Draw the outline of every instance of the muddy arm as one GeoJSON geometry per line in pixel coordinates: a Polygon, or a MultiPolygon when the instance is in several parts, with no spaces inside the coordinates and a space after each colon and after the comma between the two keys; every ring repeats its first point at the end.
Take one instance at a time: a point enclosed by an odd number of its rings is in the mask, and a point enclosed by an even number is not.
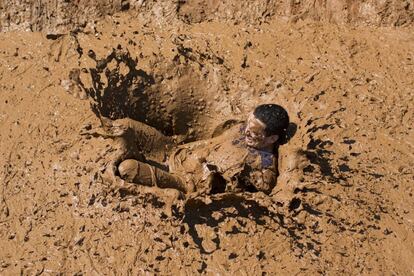
{"type": "Polygon", "coordinates": [[[283,203],[284,206],[288,206],[291,200],[295,198],[295,190],[300,189],[304,187],[305,183],[303,183],[303,169],[308,165],[308,161],[304,152],[299,148],[293,148],[287,147],[282,149],[284,150],[279,154],[279,172],[280,174],[277,179],[277,184],[272,192],[272,196],[274,200],[280,203],[283,203]]]}

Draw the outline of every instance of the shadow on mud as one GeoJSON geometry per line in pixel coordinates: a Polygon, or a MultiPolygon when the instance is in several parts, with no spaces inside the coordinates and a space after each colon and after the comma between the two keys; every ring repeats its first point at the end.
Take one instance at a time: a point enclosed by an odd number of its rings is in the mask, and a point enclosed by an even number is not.
{"type": "Polygon", "coordinates": [[[233,235],[243,233],[251,235],[259,233],[247,225],[250,221],[255,225],[280,234],[287,237],[290,241],[292,248],[296,248],[300,250],[302,255],[305,251],[310,250],[319,255],[316,249],[318,245],[313,241],[309,241],[301,232],[305,226],[294,221],[281,212],[274,211],[252,199],[247,199],[245,196],[236,194],[220,194],[218,198],[214,199],[209,204],[197,199],[187,203],[183,222],[188,225],[188,233],[202,254],[211,254],[216,250],[220,249],[221,244],[220,235],[223,231],[223,223],[227,223],[231,220],[233,223],[230,230],[223,232],[227,235],[233,235]],[[215,245],[215,250],[207,250],[203,245],[204,238],[197,232],[197,226],[209,227],[215,232],[216,236],[211,240],[215,245]]]}
{"type": "Polygon", "coordinates": [[[98,60],[94,52],[91,49],[87,55],[96,61],[96,68],[90,68],[90,74],[92,78],[92,87],[87,89],[88,94],[94,101],[91,105],[95,114],[99,116],[104,116],[113,119],[117,119],[125,117],[129,117],[133,119],[143,118],[138,115],[145,115],[147,107],[142,105],[138,106],[139,103],[148,103],[148,97],[144,92],[145,88],[154,84],[154,78],[142,70],[136,69],[138,61],[130,56],[129,52],[125,52],[114,49],[106,58],[98,60]],[[114,61],[116,64],[111,70],[109,64],[114,61]],[[106,80],[103,80],[101,74],[105,74],[106,80]],[[126,68],[121,68],[122,63],[126,68]],[[132,101],[133,97],[136,100],[132,101]]]}
{"type": "Polygon", "coordinates": [[[345,178],[338,172],[342,172],[341,168],[336,168],[332,166],[332,157],[335,153],[327,148],[333,145],[332,141],[328,139],[324,140],[314,137],[313,133],[319,130],[324,131],[335,126],[332,124],[322,124],[324,125],[310,127],[307,132],[309,136],[310,140],[306,147],[305,154],[310,163],[306,168],[303,169],[304,173],[314,173],[317,169],[324,179],[328,181],[338,183],[345,178]]]}
{"type": "MultiPolygon", "coordinates": [[[[193,200],[187,203],[183,222],[189,226],[188,232],[199,249],[202,254],[211,254],[212,252],[205,249],[202,244],[203,238],[199,236],[196,229],[196,225],[203,225],[213,228],[216,233],[218,233],[222,223],[227,221],[231,218],[237,221],[237,225],[233,225],[231,231],[224,232],[227,234],[250,233],[246,229],[246,222],[239,218],[245,218],[255,222],[255,224],[264,227],[273,231],[277,230],[282,223],[283,225],[283,216],[278,214],[273,213],[265,207],[260,205],[256,201],[247,199],[241,195],[231,194],[221,194],[220,199],[214,199],[211,203],[207,204],[201,200],[193,200]],[[219,212],[219,216],[215,215],[219,212]]],[[[220,239],[218,236],[212,240],[216,246],[216,250],[220,248],[220,239]]]]}
{"type": "MultiPolygon", "coordinates": [[[[192,94],[193,87],[185,85],[179,89],[174,89],[165,84],[165,88],[162,83],[166,83],[171,80],[165,80],[164,76],[153,72],[148,73],[143,70],[138,68],[138,59],[131,56],[129,52],[119,47],[113,50],[109,55],[101,59],[97,57],[93,50],[89,50],[88,56],[96,62],[96,66],[88,69],[83,68],[81,72],[90,74],[90,87],[85,87],[84,83],[79,83],[90,99],[92,111],[100,118],[105,117],[112,120],[124,118],[129,118],[149,125],[157,129],[167,136],[187,134],[189,126],[198,113],[199,107],[193,103],[199,103],[198,99],[192,94]]],[[[179,84],[181,79],[177,78],[179,84]]]]}

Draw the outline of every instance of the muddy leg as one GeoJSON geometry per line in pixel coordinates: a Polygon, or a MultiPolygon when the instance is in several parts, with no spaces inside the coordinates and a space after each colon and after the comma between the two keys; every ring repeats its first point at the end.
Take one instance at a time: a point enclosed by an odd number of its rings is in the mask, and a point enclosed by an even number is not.
{"type": "Polygon", "coordinates": [[[139,161],[132,159],[129,159],[122,161],[118,168],[121,178],[128,182],[131,182],[148,186],[155,186],[163,189],[168,188],[175,189],[184,193],[189,193],[193,191],[193,187],[187,184],[182,180],[178,177],[167,172],[161,170],[155,167],[139,161]]]}
{"type": "Polygon", "coordinates": [[[166,136],[156,129],[141,122],[133,120],[129,118],[123,118],[111,122],[111,128],[115,131],[122,134],[125,139],[130,139],[144,152],[150,153],[151,155],[155,155],[158,153],[164,153],[167,148],[171,147],[176,143],[173,137],[166,136]]]}
{"type": "Polygon", "coordinates": [[[277,183],[276,187],[272,190],[272,196],[275,201],[283,204],[287,208],[292,200],[296,199],[295,189],[302,189],[306,185],[303,181],[303,169],[308,165],[308,161],[305,154],[301,149],[297,148],[292,148],[286,147],[283,152],[279,152],[279,172],[280,174],[277,179],[277,183]]]}
{"type": "Polygon", "coordinates": [[[170,217],[172,216],[173,205],[179,208],[183,208],[181,199],[184,199],[182,192],[176,189],[165,188],[161,188],[154,186],[148,186],[138,185],[135,183],[128,182],[116,176],[117,180],[114,186],[112,187],[114,191],[119,190],[126,191],[132,194],[140,193],[149,194],[153,195],[159,198],[165,203],[164,208],[165,214],[170,217]]]}

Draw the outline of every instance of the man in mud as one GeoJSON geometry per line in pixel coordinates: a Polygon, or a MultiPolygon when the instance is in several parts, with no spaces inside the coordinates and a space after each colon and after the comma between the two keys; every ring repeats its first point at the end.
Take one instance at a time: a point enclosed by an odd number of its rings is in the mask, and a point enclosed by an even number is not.
{"type": "Polygon", "coordinates": [[[277,164],[277,155],[278,147],[285,138],[286,130],[289,124],[289,118],[285,109],[275,104],[265,104],[257,106],[249,115],[247,121],[234,124],[215,137],[178,146],[170,153],[168,161],[168,171],[134,159],[123,160],[118,167],[118,173],[123,180],[147,186],[155,186],[161,188],[172,188],[187,194],[194,192],[210,194],[214,193],[247,191],[254,192],[259,191],[269,194],[276,184],[276,179],[278,175],[277,164]]]}

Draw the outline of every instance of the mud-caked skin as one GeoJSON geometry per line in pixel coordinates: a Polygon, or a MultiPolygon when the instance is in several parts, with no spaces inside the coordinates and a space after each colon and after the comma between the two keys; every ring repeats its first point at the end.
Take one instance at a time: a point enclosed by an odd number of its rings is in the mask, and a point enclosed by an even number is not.
{"type": "MultiPolygon", "coordinates": [[[[187,194],[194,192],[203,193],[222,192],[259,191],[270,194],[275,185],[278,173],[277,168],[277,152],[279,137],[281,138],[289,123],[286,111],[282,107],[275,105],[263,105],[256,108],[254,112],[249,115],[246,122],[237,124],[218,136],[210,139],[198,141],[178,146],[175,146],[174,139],[164,136],[156,130],[141,123],[128,119],[117,120],[112,125],[112,131],[120,132],[124,145],[119,152],[117,158],[112,165],[119,163],[118,170],[120,177],[127,181],[147,186],[175,189],[187,194]],[[164,155],[170,152],[168,160],[168,171],[159,168],[138,160],[125,159],[129,150],[128,145],[130,139],[134,142],[133,148],[138,146],[138,151],[151,158],[160,161],[164,155]],[[268,121],[266,125],[265,120],[280,120],[281,122],[268,121]],[[217,187],[217,182],[221,183],[221,187],[217,187]],[[125,158],[121,163],[121,158],[125,158]],[[261,116],[262,120],[257,119],[261,116]]],[[[110,171],[116,170],[111,166],[110,171]]]]}
{"type": "Polygon", "coordinates": [[[169,165],[170,171],[174,174],[180,175],[184,181],[195,187],[197,191],[204,190],[208,193],[213,189],[214,184],[209,176],[218,174],[226,183],[224,191],[232,192],[249,191],[261,191],[268,194],[272,190],[276,183],[277,173],[277,155],[275,150],[270,152],[253,148],[248,146],[245,141],[245,134],[246,124],[242,123],[232,127],[220,136],[207,140],[199,141],[180,146],[171,153],[169,160],[169,165]]]}
{"type": "Polygon", "coordinates": [[[96,131],[94,130],[84,131],[80,134],[87,135],[102,136],[100,137],[109,138],[113,140],[110,156],[107,157],[109,160],[105,174],[114,180],[118,170],[118,166],[123,160],[132,159],[141,161],[152,160],[156,162],[162,162],[170,150],[175,144],[175,137],[169,137],[164,135],[154,128],[138,121],[133,120],[129,118],[125,118],[113,120],[105,117],[101,117],[102,129],[96,131]]]}

